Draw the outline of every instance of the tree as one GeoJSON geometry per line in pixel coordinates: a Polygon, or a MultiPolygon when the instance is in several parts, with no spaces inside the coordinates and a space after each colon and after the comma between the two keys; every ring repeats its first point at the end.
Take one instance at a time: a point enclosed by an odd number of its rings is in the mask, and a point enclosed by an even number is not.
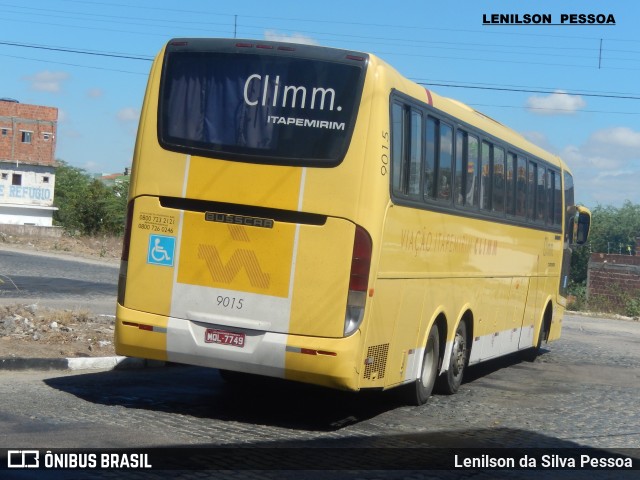
{"type": "Polygon", "coordinates": [[[587,277],[587,272],[590,253],[640,254],[635,249],[636,239],[640,234],[640,205],[636,205],[626,200],[621,208],[597,205],[592,212],[592,220],[588,244],[580,248],[574,249],[572,257],[571,281],[576,284],[585,284],[587,277]]]}
{"type": "Polygon", "coordinates": [[[80,210],[87,197],[88,186],[91,179],[89,175],[83,170],[69,165],[64,161],[58,160],[58,165],[56,169],[56,176],[54,200],[54,206],[59,209],[54,212],[53,219],[56,224],[62,226],[67,232],[72,233],[81,232],[84,230],[83,221],[80,210]]]}
{"type": "Polygon", "coordinates": [[[74,234],[78,233],[88,235],[106,234],[119,235],[123,233],[125,223],[128,186],[128,181],[114,186],[108,186],[99,180],[93,178],[82,169],[71,166],[60,160],[56,172],[56,180],[54,204],[59,209],[54,214],[54,221],[69,233],[74,234]]]}
{"type": "Polygon", "coordinates": [[[629,254],[635,254],[636,237],[640,236],[640,205],[634,205],[630,201],[626,201],[621,208],[597,206],[593,212],[593,218],[590,243],[593,252],[629,254]]]}

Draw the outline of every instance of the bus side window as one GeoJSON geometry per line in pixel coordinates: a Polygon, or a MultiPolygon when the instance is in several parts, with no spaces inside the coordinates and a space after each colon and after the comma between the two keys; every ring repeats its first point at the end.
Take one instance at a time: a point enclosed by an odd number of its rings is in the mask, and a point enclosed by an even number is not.
{"type": "Polygon", "coordinates": [[[515,195],[516,177],[515,173],[517,158],[516,160],[516,155],[512,153],[508,153],[507,158],[506,185],[506,197],[505,210],[508,215],[515,215],[515,195]]]}
{"type": "Polygon", "coordinates": [[[440,123],[440,142],[439,155],[437,169],[437,194],[436,199],[450,202],[451,197],[452,177],[453,145],[453,131],[452,127],[444,123],[440,123]]]}
{"type": "Polygon", "coordinates": [[[433,118],[428,116],[426,123],[426,153],[424,169],[424,195],[426,199],[431,199],[435,198],[436,190],[436,171],[437,147],[437,121],[433,118]]]}
{"type": "Polygon", "coordinates": [[[455,199],[456,204],[470,207],[474,207],[477,203],[477,189],[478,155],[479,151],[478,146],[478,139],[464,131],[458,129],[456,137],[456,156],[455,199]]]}
{"type": "Polygon", "coordinates": [[[536,221],[544,223],[545,221],[547,212],[546,209],[547,192],[546,189],[546,168],[540,165],[538,166],[537,187],[537,196],[536,217],[536,221]]]}
{"type": "Polygon", "coordinates": [[[478,166],[479,146],[478,138],[468,134],[466,178],[465,193],[466,197],[465,202],[466,206],[476,207],[478,200],[478,174],[479,170],[478,166]]]}
{"type": "Polygon", "coordinates": [[[481,165],[480,172],[481,170],[480,193],[480,208],[488,210],[491,208],[491,144],[485,141],[482,142],[481,161],[481,165]]]}
{"type": "Polygon", "coordinates": [[[465,147],[467,143],[467,133],[459,129],[456,132],[455,166],[454,197],[454,201],[456,205],[464,205],[464,199],[465,191],[464,186],[466,165],[465,156],[465,147]]]}
{"type": "Polygon", "coordinates": [[[526,208],[527,204],[527,159],[521,156],[517,156],[517,169],[516,192],[516,216],[526,218],[527,214],[526,208]]]}
{"type": "Polygon", "coordinates": [[[502,213],[504,212],[505,198],[505,157],[504,150],[494,145],[493,152],[493,160],[492,197],[493,195],[492,210],[495,212],[502,213]]]}
{"type": "Polygon", "coordinates": [[[553,224],[556,226],[562,226],[562,194],[560,173],[556,171],[552,173],[554,173],[554,177],[553,208],[553,224]]]}
{"type": "Polygon", "coordinates": [[[551,169],[547,169],[546,182],[546,198],[547,204],[546,221],[547,225],[554,225],[553,213],[554,214],[554,177],[554,173],[551,169]]]}
{"type": "Polygon", "coordinates": [[[423,139],[422,134],[422,112],[395,102],[392,106],[392,123],[391,127],[392,139],[392,188],[394,194],[405,197],[410,196],[418,197],[420,193],[420,177],[421,173],[423,139]]]}
{"type": "Polygon", "coordinates": [[[404,194],[404,182],[405,174],[403,170],[404,163],[403,160],[406,148],[405,119],[405,108],[400,104],[394,103],[392,107],[391,132],[392,152],[392,189],[395,194],[404,194]]]}
{"type": "Polygon", "coordinates": [[[529,161],[528,166],[528,173],[527,190],[528,194],[527,205],[527,218],[532,221],[535,220],[536,195],[537,189],[537,163],[529,161]]]}
{"type": "Polygon", "coordinates": [[[411,110],[411,117],[410,144],[409,167],[408,172],[409,176],[408,181],[408,190],[407,192],[409,196],[418,196],[420,193],[420,172],[422,160],[422,115],[417,110],[411,110]]]}

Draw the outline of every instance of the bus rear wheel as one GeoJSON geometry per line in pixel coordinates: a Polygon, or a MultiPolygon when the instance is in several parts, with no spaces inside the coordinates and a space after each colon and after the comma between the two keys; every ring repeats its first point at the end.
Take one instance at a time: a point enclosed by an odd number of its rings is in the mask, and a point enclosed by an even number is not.
{"type": "Polygon", "coordinates": [[[419,406],[426,403],[432,392],[436,380],[439,360],[439,332],[438,327],[435,323],[428,334],[426,345],[419,377],[412,383],[405,386],[405,397],[408,403],[419,406]]]}
{"type": "Polygon", "coordinates": [[[467,365],[468,359],[467,327],[465,321],[460,321],[455,334],[448,366],[447,371],[438,378],[438,391],[447,394],[453,394],[457,392],[462,382],[464,371],[467,365]]]}

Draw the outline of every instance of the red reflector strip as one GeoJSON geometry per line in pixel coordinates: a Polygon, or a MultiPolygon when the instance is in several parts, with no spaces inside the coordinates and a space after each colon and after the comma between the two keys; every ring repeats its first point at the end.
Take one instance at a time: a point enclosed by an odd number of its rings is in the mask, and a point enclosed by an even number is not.
{"type": "Polygon", "coordinates": [[[292,47],[280,46],[277,49],[281,51],[295,51],[296,49],[292,47]]]}
{"type": "Polygon", "coordinates": [[[318,350],[306,348],[287,346],[285,350],[289,352],[317,356],[315,355],[333,356],[337,356],[337,352],[318,350]]]}
{"type": "Polygon", "coordinates": [[[274,47],[270,45],[264,45],[260,44],[255,46],[257,47],[255,48],[262,49],[273,49],[274,47]]]}
{"type": "Polygon", "coordinates": [[[125,326],[137,328],[141,330],[162,333],[167,333],[167,328],[159,327],[155,327],[151,325],[142,324],[131,322],[123,321],[122,323],[124,327],[125,326]]]}
{"type": "Polygon", "coordinates": [[[253,46],[253,44],[249,43],[236,43],[236,47],[245,48],[252,48],[253,46]]]}
{"type": "Polygon", "coordinates": [[[337,356],[337,353],[335,352],[325,351],[319,350],[317,351],[318,355],[333,356],[337,356]]]}
{"type": "Polygon", "coordinates": [[[364,57],[352,55],[346,55],[346,58],[350,60],[360,61],[364,61],[365,59],[364,57]]]}

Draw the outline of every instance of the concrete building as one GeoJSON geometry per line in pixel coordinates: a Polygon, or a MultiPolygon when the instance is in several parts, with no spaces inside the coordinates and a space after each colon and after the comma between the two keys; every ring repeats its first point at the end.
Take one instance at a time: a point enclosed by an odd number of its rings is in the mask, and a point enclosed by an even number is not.
{"type": "Polygon", "coordinates": [[[45,226],[52,227],[52,216],[56,209],[53,204],[55,181],[55,151],[58,108],[24,104],[8,99],[0,99],[0,224],[45,226]]]}

